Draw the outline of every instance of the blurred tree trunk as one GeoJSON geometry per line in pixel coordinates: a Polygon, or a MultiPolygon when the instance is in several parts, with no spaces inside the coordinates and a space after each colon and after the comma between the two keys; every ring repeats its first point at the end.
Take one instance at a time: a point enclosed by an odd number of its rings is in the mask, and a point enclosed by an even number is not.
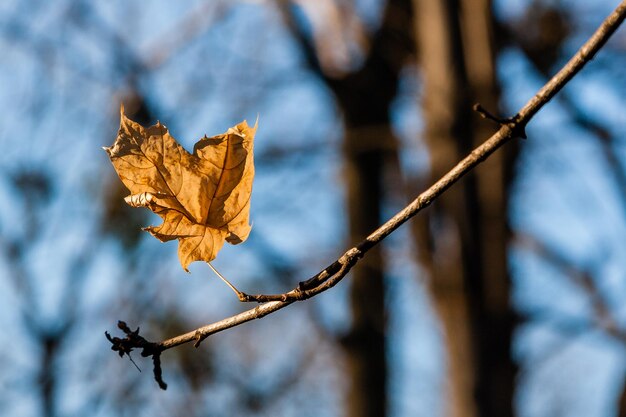
{"type": "MultiPolygon", "coordinates": [[[[381,27],[372,38],[369,53],[362,67],[357,71],[337,80],[330,80],[329,84],[335,93],[342,110],[346,127],[344,150],[350,241],[355,244],[381,224],[381,209],[385,197],[383,182],[386,162],[397,160],[397,142],[391,130],[390,107],[396,93],[399,75],[413,49],[411,38],[411,0],[392,0],[387,4],[381,27]]],[[[380,247],[376,247],[353,270],[351,293],[352,326],[340,345],[345,349],[350,383],[346,415],[353,417],[378,417],[386,415],[387,397],[387,370],[385,350],[385,306],[384,265],[380,247]]]]}
{"type": "MultiPolygon", "coordinates": [[[[350,293],[352,318],[352,325],[348,333],[343,339],[341,346],[345,349],[350,382],[347,405],[347,416],[384,416],[386,408],[386,386],[387,373],[385,348],[384,266],[380,248],[376,248],[367,259],[363,259],[363,263],[353,270],[352,284],[350,293]]],[[[352,126],[346,135],[345,150],[345,174],[347,189],[347,205],[351,244],[357,243],[371,230],[375,229],[379,224],[382,198],[383,197],[381,180],[384,166],[384,156],[373,142],[369,148],[361,148],[363,136],[370,134],[352,126]]],[[[393,140],[391,135],[375,138],[380,142],[393,140]]],[[[374,125],[368,127],[374,131],[381,129],[374,125]]]]}
{"type": "MultiPolygon", "coordinates": [[[[508,239],[507,216],[507,189],[511,159],[503,151],[495,154],[442,197],[416,224],[422,262],[431,275],[431,289],[440,318],[447,351],[446,417],[494,416],[504,417],[513,415],[512,401],[516,367],[511,358],[510,349],[514,318],[509,302],[509,280],[506,261],[506,248],[508,239]]],[[[432,180],[438,178],[477,145],[486,139],[496,129],[471,111],[473,103],[480,102],[487,109],[497,112],[498,91],[495,79],[490,2],[486,0],[414,0],[416,39],[424,88],[423,107],[425,126],[424,136],[431,153],[432,180]]]]}
{"type": "MultiPolygon", "coordinates": [[[[347,209],[349,220],[349,238],[352,244],[358,242],[380,225],[384,195],[383,181],[386,162],[398,160],[396,141],[391,129],[390,106],[396,94],[400,73],[414,49],[412,38],[412,0],[390,0],[386,4],[380,28],[371,36],[363,64],[359,69],[340,77],[331,76],[322,68],[316,49],[287,1],[279,2],[286,23],[299,43],[312,69],[334,94],[345,125],[344,157],[347,209]]],[[[352,271],[350,298],[352,326],[339,342],[345,353],[349,384],[345,415],[349,417],[382,417],[386,415],[387,401],[387,370],[385,340],[385,305],[384,264],[379,247],[375,247],[352,271]]]]}
{"type": "Polygon", "coordinates": [[[618,417],[626,417],[626,381],[625,379],[624,385],[618,399],[617,407],[618,411],[618,417]]]}

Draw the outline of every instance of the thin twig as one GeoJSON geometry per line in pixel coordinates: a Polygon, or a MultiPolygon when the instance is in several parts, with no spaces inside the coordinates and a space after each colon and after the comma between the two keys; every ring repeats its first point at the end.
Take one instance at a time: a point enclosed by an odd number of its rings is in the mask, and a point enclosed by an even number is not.
{"type": "MultiPolygon", "coordinates": [[[[489,111],[483,107],[480,103],[475,103],[472,108],[475,111],[480,114],[481,117],[495,122],[500,125],[506,125],[515,121],[511,118],[502,118],[494,115],[489,111]]],[[[525,135],[521,137],[526,138],[525,135]]]]}
{"type": "Polygon", "coordinates": [[[301,283],[291,291],[282,294],[253,296],[259,301],[268,301],[251,309],[181,335],[156,343],[160,352],[179,345],[194,341],[196,347],[207,337],[213,334],[271,314],[297,301],[310,298],[336,285],[368,251],[412,217],[430,204],[463,176],[474,168],[511,139],[525,136],[525,127],[535,114],[583,68],[586,63],[590,61],[624,20],[626,13],[626,0],[624,0],[606,19],[592,36],[559,72],[542,87],[515,116],[507,120],[496,133],[475,149],[447,173],[408,205],[357,245],[346,252],[335,262],[311,278],[301,283]]]}
{"type": "Polygon", "coordinates": [[[228,280],[209,262],[207,262],[208,265],[217,276],[236,294],[240,301],[244,302],[246,301],[250,301],[248,295],[244,293],[239,290],[228,280]]]}

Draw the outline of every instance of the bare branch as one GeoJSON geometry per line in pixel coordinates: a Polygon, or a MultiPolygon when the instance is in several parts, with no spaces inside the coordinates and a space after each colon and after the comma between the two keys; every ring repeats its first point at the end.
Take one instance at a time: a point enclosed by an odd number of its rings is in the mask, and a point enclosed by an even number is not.
{"type": "Polygon", "coordinates": [[[622,1],[617,7],[604,21],[591,37],[556,75],[546,83],[534,97],[522,108],[517,117],[527,123],[534,114],[553,97],[583,68],[586,63],[590,61],[622,23],[626,14],[626,1],[622,1]]]}
{"type": "Polygon", "coordinates": [[[409,204],[357,245],[347,251],[335,262],[308,280],[300,283],[296,288],[283,294],[250,296],[249,301],[265,302],[254,308],[161,342],[153,344],[142,339],[156,349],[159,353],[170,348],[193,341],[197,347],[203,339],[213,334],[271,314],[297,301],[310,298],[334,286],[345,277],[352,267],[373,247],[411,218],[429,205],[455,183],[498,149],[513,138],[525,136],[525,127],[535,114],[563,88],[595,55],[624,20],[626,16],[626,0],[624,0],[606,19],[591,37],[556,75],[543,86],[514,117],[502,120],[500,129],[482,144],[476,148],[447,173],[409,204]]]}

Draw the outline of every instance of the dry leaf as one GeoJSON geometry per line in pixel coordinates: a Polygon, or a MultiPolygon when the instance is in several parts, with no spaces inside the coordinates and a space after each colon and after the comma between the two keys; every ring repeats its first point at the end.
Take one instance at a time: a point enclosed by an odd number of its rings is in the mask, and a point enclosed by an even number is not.
{"type": "Polygon", "coordinates": [[[149,208],[163,219],[161,226],[152,226],[145,229],[161,241],[179,240],[178,255],[185,271],[191,262],[200,260],[209,262],[215,258],[225,240],[232,244],[239,244],[248,237],[251,227],[249,223],[250,199],[254,174],[253,155],[253,141],[257,126],[250,128],[245,120],[221,135],[209,138],[205,137],[196,143],[192,154],[186,151],[169,133],[166,127],[160,123],[146,128],[125,117],[122,106],[120,128],[113,146],[105,148],[119,177],[132,194],[124,200],[131,206],[149,208]]]}

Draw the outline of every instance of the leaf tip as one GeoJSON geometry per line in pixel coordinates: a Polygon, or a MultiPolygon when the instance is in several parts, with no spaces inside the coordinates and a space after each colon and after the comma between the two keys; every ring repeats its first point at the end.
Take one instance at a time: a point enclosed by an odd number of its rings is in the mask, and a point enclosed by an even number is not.
{"type": "Polygon", "coordinates": [[[254,126],[250,126],[245,119],[242,122],[231,128],[230,127],[226,134],[235,134],[243,138],[254,138],[258,125],[258,114],[254,126]]]}

